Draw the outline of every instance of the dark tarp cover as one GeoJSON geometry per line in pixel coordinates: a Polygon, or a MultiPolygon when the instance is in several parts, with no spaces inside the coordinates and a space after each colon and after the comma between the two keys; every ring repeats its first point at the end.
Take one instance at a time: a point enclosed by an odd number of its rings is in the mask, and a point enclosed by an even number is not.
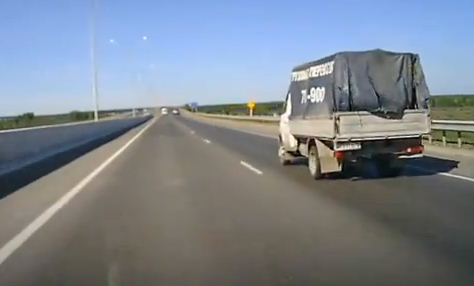
{"type": "Polygon", "coordinates": [[[399,116],[407,109],[428,109],[429,92],[418,55],[410,53],[396,53],[377,49],[368,51],[356,52],[341,52],[319,60],[301,65],[293,69],[291,82],[288,95],[291,95],[291,101],[292,109],[290,118],[306,118],[329,117],[333,112],[350,111],[367,111],[382,116],[399,116]]]}

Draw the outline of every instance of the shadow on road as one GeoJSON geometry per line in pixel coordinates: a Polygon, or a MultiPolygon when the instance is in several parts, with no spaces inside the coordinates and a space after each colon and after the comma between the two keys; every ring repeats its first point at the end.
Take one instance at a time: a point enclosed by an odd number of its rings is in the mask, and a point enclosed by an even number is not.
{"type": "Polygon", "coordinates": [[[109,142],[143,123],[140,123],[124,130],[118,131],[103,137],[67,151],[59,153],[38,162],[36,162],[25,167],[0,176],[0,199],[2,199],[23,187],[56,170],[104,144],[109,142]]]}
{"type": "Polygon", "coordinates": [[[433,174],[447,172],[451,171],[457,168],[460,162],[456,160],[444,159],[428,156],[425,155],[423,158],[409,159],[406,163],[410,166],[417,167],[424,169],[424,174],[433,174]]]}
{"type": "MultiPolygon", "coordinates": [[[[449,172],[457,168],[460,162],[455,160],[443,159],[429,156],[425,156],[421,158],[409,159],[404,159],[405,165],[403,172],[399,174],[381,175],[378,171],[376,166],[370,163],[352,164],[342,172],[338,173],[328,174],[325,179],[336,180],[340,179],[363,180],[369,180],[394,177],[408,177],[429,176],[441,173],[449,172]]],[[[303,158],[296,158],[292,160],[291,166],[307,166],[307,159],[303,158]]]]}
{"type": "Polygon", "coordinates": [[[364,166],[363,172],[358,172],[360,176],[359,179],[374,179],[396,177],[410,177],[431,176],[440,173],[450,172],[454,169],[458,168],[459,162],[454,160],[437,158],[429,156],[425,156],[421,158],[408,159],[404,159],[404,168],[402,173],[398,174],[380,175],[377,169],[372,166],[364,166]]]}

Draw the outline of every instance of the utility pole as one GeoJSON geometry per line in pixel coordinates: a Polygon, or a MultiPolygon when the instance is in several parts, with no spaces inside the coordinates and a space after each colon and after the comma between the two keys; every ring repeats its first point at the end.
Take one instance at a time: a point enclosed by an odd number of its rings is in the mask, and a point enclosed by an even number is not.
{"type": "Polygon", "coordinates": [[[98,120],[98,111],[99,107],[98,100],[98,93],[97,74],[96,53],[95,55],[96,45],[96,20],[97,0],[92,0],[92,9],[90,17],[90,53],[92,69],[92,91],[94,107],[94,121],[97,122],[98,120]]]}

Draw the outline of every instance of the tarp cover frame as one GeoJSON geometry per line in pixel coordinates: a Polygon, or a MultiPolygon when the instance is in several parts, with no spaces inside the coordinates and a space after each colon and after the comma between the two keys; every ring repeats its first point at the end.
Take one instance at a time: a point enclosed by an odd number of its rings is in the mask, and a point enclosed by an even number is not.
{"type": "Polygon", "coordinates": [[[366,111],[384,117],[400,117],[406,109],[428,109],[429,92],[418,54],[409,53],[398,53],[377,49],[368,51],[354,52],[340,52],[324,58],[295,67],[292,72],[290,88],[288,94],[291,94],[292,108],[290,119],[321,118],[331,117],[334,112],[355,111],[366,111]]]}

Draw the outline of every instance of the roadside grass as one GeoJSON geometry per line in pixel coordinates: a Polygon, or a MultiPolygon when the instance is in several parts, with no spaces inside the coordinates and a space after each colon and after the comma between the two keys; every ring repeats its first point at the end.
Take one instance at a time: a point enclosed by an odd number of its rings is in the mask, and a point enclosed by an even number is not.
{"type": "Polygon", "coordinates": [[[432,119],[437,120],[461,120],[474,121],[474,106],[467,106],[465,107],[435,107],[431,108],[431,115],[432,119]]]}

